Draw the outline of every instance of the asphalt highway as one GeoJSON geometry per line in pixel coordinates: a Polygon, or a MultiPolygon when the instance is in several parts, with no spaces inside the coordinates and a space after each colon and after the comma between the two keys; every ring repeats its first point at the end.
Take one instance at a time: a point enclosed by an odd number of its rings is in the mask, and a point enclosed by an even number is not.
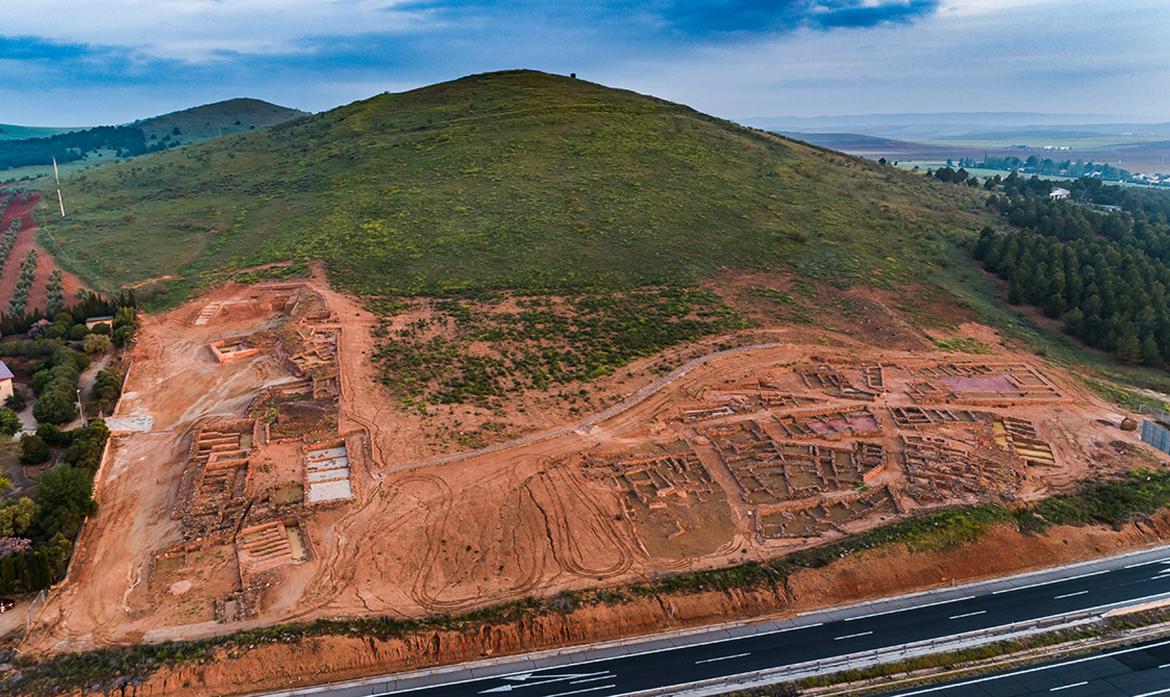
{"type": "Polygon", "coordinates": [[[1163,640],[1110,651],[1087,657],[1075,658],[958,681],[950,684],[886,693],[891,697],[1034,697],[1041,695],[1048,697],[1154,697],[1158,695],[1170,695],[1170,641],[1163,640]]]}
{"type": "MultiPolygon", "coordinates": [[[[746,635],[727,636],[713,633],[711,640],[694,639],[674,645],[631,646],[618,656],[591,659],[583,653],[546,660],[539,669],[502,672],[497,668],[490,677],[471,669],[406,680],[391,675],[359,683],[313,688],[312,693],[331,697],[408,694],[412,697],[472,697],[516,692],[518,697],[607,697],[651,690],[668,690],[698,682],[725,678],[926,641],[952,639],[955,635],[1088,610],[1102,610],[1170,597],[1170,550],[1163,549],[1141,556],[1101,561],[1035,576],[913,596],[894,605],[880,604],[847,612],[828,611],[790,626],[769,625],[746,635]]],[[[923,693],[938,697],[1032,694],[1024,692],[961,691],[975,686],[957,685],[954,692],[923,693]]],[[[1079,691],[1079,685],[1056,697],[1114,694],[1106,692],[1079,691]]],[[[282,694],[308,694],[299,690],[282,694]]]]}

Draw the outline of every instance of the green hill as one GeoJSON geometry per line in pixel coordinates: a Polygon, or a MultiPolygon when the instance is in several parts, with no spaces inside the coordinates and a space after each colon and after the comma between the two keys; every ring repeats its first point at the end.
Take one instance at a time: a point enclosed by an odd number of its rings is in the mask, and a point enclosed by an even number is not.
{"type": "Polygon", "coordinates": [[[865,279],[915,278],[949,246],[942,231],[975,229],[979,197],[926,182],[920,177],[745,128],[666,101],[569,78],[524,70],[471,76],[399,94],[384,94],[311,117],[73,174],[63,183],[70,218],[48,224],[42,240],[66,267],[100,289],[166,276],[182,278],[180,293],[207,273],[282,260],[323,259],[338,286],[361,293],[439,293],[494,288],[529,290],[623,287],[651,283],[687,283],[723,267],[784,267],[843,286],[865,279]]]}
{"type": "Polygon", "coordinates": [[[141,127],[149,142],[169,137],[175,142],[186,144],[285,122],[306,115],[306,112],[255,99],[236,98],[170,113],[138,121],[130,125],[141,127]]]}
{"type": "Polygon", "coordinates": [[[5,179],[48,174],[48,164],[54,159],[72,171],[118,159],[131,158],[225,135],[283,122],[303,116],[304,112],[250,99],[233,99],[152,118],[126,125],[97,127],[82,129],[35,129],[20,127],[26,134],[23,138],[0,139],[0,175],[5,179]]]}
{"type": "Polygon", "coordinates": [[[0,124],[0,141],[17,140],[21,140],[35,138],[43,138],[65,133],[81,130],[81,128],[25,126],[10,124],[0,124]]]}

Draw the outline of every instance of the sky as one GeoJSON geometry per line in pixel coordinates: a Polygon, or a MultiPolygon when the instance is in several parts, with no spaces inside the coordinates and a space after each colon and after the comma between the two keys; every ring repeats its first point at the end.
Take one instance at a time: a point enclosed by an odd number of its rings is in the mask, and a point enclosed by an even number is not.
{"type": "Polygon", "coordinates": [[[1170,0],[580,0],[102,0],[6,0],[0,40],[0,123],[70,126],[118,123],[232,97],[253,97],[318,112],[385,91],[400,91],[473,73],[510,68],[541,69],[656,95],[723,117],[744,121],[759,117],[914,112],[992,111],[1111,114],[1142,120],[1170,120],[1170,0]]]}

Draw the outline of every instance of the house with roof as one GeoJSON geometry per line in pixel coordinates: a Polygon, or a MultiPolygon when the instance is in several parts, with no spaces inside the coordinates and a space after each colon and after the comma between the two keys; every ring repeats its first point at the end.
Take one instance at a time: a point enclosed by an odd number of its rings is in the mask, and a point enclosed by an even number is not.
{"type": "Polygon", "coordinates": [[[86,318],[85,325],[88,330],[93,330],[93,328],[99,324],[105,324],[112,325],[114,317],[111,315],[107,315],[103,316],[97,316],[86,318]]]}
{"type": "Polygon", "coordinates": [[[13,381],[14,375],[7,365],[2,361],[0,361],[0,402],[4,402],[14,394],[14,388],[13,381]]]}
{"type": "Polygon", "coordinates": [[[1053,189],[1048,195],[1051,200],[1061,200],[1068,199],[1071,193],[1068,189],[1060,188],[1059,187],[1053,189]]]}

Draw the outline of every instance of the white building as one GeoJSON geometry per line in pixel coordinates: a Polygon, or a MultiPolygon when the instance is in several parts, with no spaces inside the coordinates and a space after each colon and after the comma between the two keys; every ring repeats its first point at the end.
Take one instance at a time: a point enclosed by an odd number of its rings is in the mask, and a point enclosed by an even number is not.
{"type": "Polygon", "coordinates": [[[1048,194],[1050,199],[1055,200],[1061,200],[1068,199],[1071,193],[1069,190],[1062,188],[1055,188],[1048,194]]]}
{"type": "Polygon", "coordinates": [[[0,360],[0,403],[2,403],[14,394],[13,380],[14,376],[12,372],[4,362],[0,360]]]}

